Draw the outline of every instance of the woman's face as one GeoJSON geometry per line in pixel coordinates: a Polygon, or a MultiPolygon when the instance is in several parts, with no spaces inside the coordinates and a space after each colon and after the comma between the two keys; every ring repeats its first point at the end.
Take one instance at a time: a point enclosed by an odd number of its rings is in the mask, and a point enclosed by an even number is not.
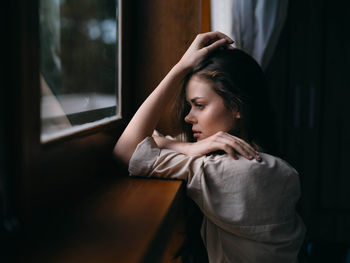
{"type": "Polygon", "coordinates": [[[226,109],[223,98],[216,93],[212,87],[211,83],[204,79],[194,75],[190,79],[186,87],[186,99],[192,109],[185,118],[186,123],[192,124],[193,137],[199,141],[208,137],[220,131],[227,132],[233,132],[237,126],[237,120],[241,117],[238,111],[226,109]]]}

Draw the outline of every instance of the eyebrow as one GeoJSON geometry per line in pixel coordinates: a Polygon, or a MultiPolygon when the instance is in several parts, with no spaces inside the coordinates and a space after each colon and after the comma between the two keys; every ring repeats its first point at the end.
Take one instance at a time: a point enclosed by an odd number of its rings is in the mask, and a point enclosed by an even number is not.
{"type": "Polygon", "coordinates": [[[194,103],[197,101],[195,100],[202,99],[205,97],[195,97],[190,100],[193,104],[194,103]]]}

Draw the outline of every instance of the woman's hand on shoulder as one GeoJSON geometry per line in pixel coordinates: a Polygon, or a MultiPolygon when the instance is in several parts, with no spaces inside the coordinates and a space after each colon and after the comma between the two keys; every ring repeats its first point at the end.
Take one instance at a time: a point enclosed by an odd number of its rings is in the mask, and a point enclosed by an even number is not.
{"type": "Polygon", "coordinates": [[[228,154],[234,159],[237,160],[238,158],[237,154],[239,154],[247,159],[252,160],[253,158],[259,161],[262,160],[258,153],[253,147],[243,140],[237,137],[225,132],[220,131],[213,135],[209,137],[194,143],[187,145],[187,155],[202,155],[220,150],[224,151],[228,154]]]}
{"type": "Polygon", "coordinates": [[[234,42],[233,40],[224,34],[216,31],[217,32],[210,32],[204,33],[197,35],[195,39],[185,53],[181,59],[178,64],[187,69],[192,69],[198,65],[208,54],[221,47],[232,48],[231,44],[234,42]]]}

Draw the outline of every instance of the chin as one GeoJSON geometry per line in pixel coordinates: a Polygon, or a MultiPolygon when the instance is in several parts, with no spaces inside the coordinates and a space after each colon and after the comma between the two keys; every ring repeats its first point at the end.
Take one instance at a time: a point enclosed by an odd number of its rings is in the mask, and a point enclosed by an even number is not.
{"type": "Polygon", "coordinates": [[[201,136],[197,138],[194,139],[197,141],[197,142],[202,140],[206,138],[207,137],[203,137],[201,136]]]}

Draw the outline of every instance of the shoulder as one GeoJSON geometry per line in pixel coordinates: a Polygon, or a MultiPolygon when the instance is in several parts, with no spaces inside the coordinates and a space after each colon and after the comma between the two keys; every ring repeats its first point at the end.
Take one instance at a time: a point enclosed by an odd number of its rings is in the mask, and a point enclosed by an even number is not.
{"type": "Polygon", "coordinates": [[[209,156],[204,160],[203,187],[203,192],[205,203],[205,209],[206,215],[223,222],[228,222],[245,225],[264,224],[270,222],[278,222],[282,221],[289,216],[294,213],[294,207],[300,195],[300,189],[299,185],[298,174],[295,169],[282,159],[268,154],[260,153],[263,160],[259,162],[255,160],[251,161],[241,157],[236,161],[227,155],[215,156],[216,155],[209,156]]]}
{"type": "Polygon", "coordinates": [[[204,164],[203,169],[205,170],[205,174],[209,177],[214,177],[214,180],[237,181],[248,184],[266,182],[281,183],[285,181],[292,181],[298,184],[298,173],[290,164],[278,157],[264,153],[259,153],[262,158],[261,162],[254,160],[249,160],[241,156],[238,160],[234,160],[228,154],[220,155],[213,155],[207,156],[204,160],[204,164]]]}
{"type": "Polygon", "coordinates": [[[298,173],[289,163],[278,157],[268,154],[260,152],[259,154],[262,158],[262,161],[260,162],[254,159],[253,160],[249,160],[241,156],[240,155],[238,160],[235,160],[225,153],[221,155],[217,154],[210,155],[205,157],[205,163],[207,167],[214,166],[224,166],[229,168],[233,168],[241,170],[248,170],[252,172],[257,171],[261,171],[265,170],[274,171],[280,170],[287,171],[291,173],[298,174],[298,173]]]}

